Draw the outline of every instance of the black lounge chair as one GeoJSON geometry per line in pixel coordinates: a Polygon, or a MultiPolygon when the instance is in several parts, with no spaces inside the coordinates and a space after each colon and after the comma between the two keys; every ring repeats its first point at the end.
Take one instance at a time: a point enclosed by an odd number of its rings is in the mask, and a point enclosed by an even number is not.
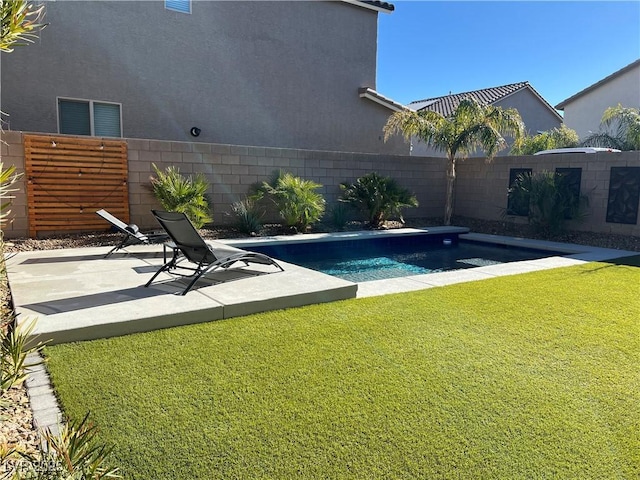
{"type": "Polygon", "coordinates": [[[273,265],[280,271],[285,270],[268,255],[238,249],[218,242],[206,242],[200,235],[184,213],[172,212],[167,212],[152,210],[152,213],[171,239],[173,243],[173,254],[171,259],[162,266],[144,286],[148,288],[161,272],[176,274],[192,278],[190,282],[181,295],[185,295],[202,276],[217,269],[226,269],[239,262],[247,266],[252,263],[266,265],[273,265]],[[178,269],[192,271],[188,276],[174,271],[178,269]],[[177,265],[185,260],[196,267],[177,265]]]}
{"type": "Polygon", "coordinates": [[[134,224],[126,224],[122,221],[102,208],[95,213],[108,222],[124,236],[119,244],[115,246],[106,254],[104,258],[108,257],[117,251],[130,245],[139,244],[145,244],[156,243],[169,240],[169,236],[164,233],[144,233],[140,232],[138,226],[134,224]]]}

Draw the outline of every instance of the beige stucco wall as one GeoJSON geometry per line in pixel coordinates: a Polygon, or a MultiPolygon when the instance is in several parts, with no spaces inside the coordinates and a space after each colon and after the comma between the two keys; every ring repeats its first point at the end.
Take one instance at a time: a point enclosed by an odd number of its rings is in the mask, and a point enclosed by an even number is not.
{"type": "Polygon", "coordinates": [[[358,96],[359,87],[376,87],[377,11],[341,2],[309,1],[194,1],[190,15],[167,10],[163,1],[68,1],[46,2],[46,26],[35,43],[2,57],[0,102],[10,129],[58,133],[57,97],[121,104],[123,137],[136,138],[363,152],[409,153],[401,142],[384,142],[380,136],[390,110],[358,96]],[[194,125],[202,130],[197,140],[188,133],[194,125]]]}
{"type": "Polygon", "coordinates": [[[620,104],[625,107],[640,108],[640,64],[634,68],[626,72],[593,90],[577,98],[566,105],[564,109],[564,123],[569,127],[575,130],[582,139],[599,130],[601,118],[605,110],[609,107],[614,107],[620,104]]]}

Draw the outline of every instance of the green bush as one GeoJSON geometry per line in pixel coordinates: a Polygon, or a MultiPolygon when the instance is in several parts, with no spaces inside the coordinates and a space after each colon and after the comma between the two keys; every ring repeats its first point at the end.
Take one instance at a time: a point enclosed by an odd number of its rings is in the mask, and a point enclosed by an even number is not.
{"type": "Polygon", "coordinates": [[[400,186],[392,177],[384,177],[374,172],[358,178],[354,183],[345,182],[340,185],[343,192],[339,201],[347,203],[363,213],[372,228],[380,228],[386,220],[396,215],[403,224],[404,222],[401,212],[402,207],[418,207],[418,201],[414,194],[407,189],[400,186]]]}
{"type": "Polygon", "coordinates": [[[571,186],[564,175],[553,172],[543,171],[535,174],[527,173],[519,175],[509,191],[510,203],[524,207],[528,206],[528,221],[539,234],[548,237],[554,236],[564,231],[568,220],[581,220],[584,216],[585,209],[588,204],[588,197],[577,193],[571,186]]]}
{"type": "Polygon", "coordinates": [[[209,184],[205,176],[201,174],[187,177],[181,175],[178,168],[170,166],[163,171],[152,163],[156,176],[151,178],[151,187],[156,198],[164,209],[168,211],[184,213],[197,229],[212,221],[210,210],[210,204],[207,194],[209,184]]]}
{"type": "Polygon", "coordinates": [[[265,193],[274,203],[286,226],[303,233],[313,224],[318,222],[324,214],[326,202],[322,194],[316,191],[323,186],[310,180],[305,180],[290,173],[279,172],[268,182],[264,182],[258,190],[258,196],[265,193]]]}

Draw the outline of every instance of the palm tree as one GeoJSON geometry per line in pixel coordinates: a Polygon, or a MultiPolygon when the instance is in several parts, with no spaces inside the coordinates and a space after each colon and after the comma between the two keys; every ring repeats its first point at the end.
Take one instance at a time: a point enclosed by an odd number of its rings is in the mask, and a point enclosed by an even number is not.
{"type": "Polygon", "coordinates": [[[44,26],[40,22],[44,16],[44,4],[38,5],[34,3],[23,0],[4,0],[0,2],[0,51],[10,53],[15,45],[24,45],[34,42],[39,32],[44,26]]]}
{"type": "Polygon", "coordinates": [[[465,158],[479,148],[484,151],[488,162],[500,151],[507,147],[507,143],[503,136],[513,137],[517,142],[524,133],[524,125],[517,110],[484,105],[471,98],[462,100],[451,116],[447,118],[436,112],[428,110],[415,111],[407,109],[396,112],[389,118],[384,128],[385,141],[394,134],[402,133],[406,140],[414,136],[437,150],[445,153],[448,159],[446,199],[444,217],[444,225],[450,225],[453,208],[454,189],[456,174],[456,162],[465,158]]]}
{"type": "Polygon", "coordinates": [[[615,107],[610,107],[606,109],[601,120],[601,127],[605,130],[592,134],[583,141],[583,145],[588,146],[614,148],[626,151],[635,150],[640,150],[640,110],[636,108],[623,107],[620,103],[615,107]]]}

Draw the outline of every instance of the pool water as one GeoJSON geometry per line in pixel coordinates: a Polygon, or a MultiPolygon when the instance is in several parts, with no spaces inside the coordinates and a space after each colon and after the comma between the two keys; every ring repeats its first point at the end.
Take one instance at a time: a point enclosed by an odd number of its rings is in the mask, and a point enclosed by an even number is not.
{"type": "Polygon", "coordinates": [[[358,240],[296,244],[285,244],[255,247],[250,250],[269,255],[281,260],[354,282],[362,282],[469,268],[562,255],[561,253],[458,240],[454,238],[449,245],[445,245],[442,238],[433,238],[399,238],[368,240],[358,240]]]}

